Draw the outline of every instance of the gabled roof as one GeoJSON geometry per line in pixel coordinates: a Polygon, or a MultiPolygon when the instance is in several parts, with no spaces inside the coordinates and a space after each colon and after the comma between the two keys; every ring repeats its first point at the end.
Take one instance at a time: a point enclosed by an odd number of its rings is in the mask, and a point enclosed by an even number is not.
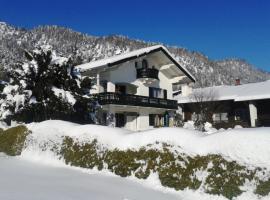
{"type": "MultiPolygon", "coordinates": [[[[225,100],[242,101],[256,100],[265,99],[270,99],[270,80],[262,82],[245,84],[241,85],[233,86],[226,86],[226,85],[203,88],[194,89],[191,93],[195,93],[197,92],[203,94],[209,94],[210,92],[214,95],[213,99],[219,101],[225,100]]],[[[189,96],[185,96],[179,95],[174,98],[179,101],[177,102],[179,103],[189,103],[193,102],[191,95],[189,96]]]]}
{"type": "Polygon", "coordinates": [[[171,61],[174,65],[178,67],[191,81],[195,82],[195,79],[186,68],[180,65],[180,64],[163,45],[156,45],[154,46],[148,47],[140,49],[134,51],[111,57],[83,64],[76,66],[76,68],[83,72],[104,67],[109,67],[123,63],[137,58],[142,57],[146,55],[160,51],[164,53],[171,61]]]}

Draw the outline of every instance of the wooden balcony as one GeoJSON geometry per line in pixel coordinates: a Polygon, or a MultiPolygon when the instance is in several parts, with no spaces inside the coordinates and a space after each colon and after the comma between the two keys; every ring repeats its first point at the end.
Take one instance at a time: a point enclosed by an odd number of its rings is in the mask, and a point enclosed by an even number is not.
{"type": "Polygon", "coordinates": [[[139,68],[141,69],[137,69],[137,79],[143,78],[147,78],[159,80],[158,75],[159,71],[157,69],[153,68],[139,68]]]}
{"type": "Polygon", "coordinates": [[[145,96],[134,95],[128,94],[123,94],[108,92],[104,93],[101,93],[93,95],[99,103],[101,105],[111,104],[122,105],[138,106],[149,107],[161,108],[170,109],[177,109],[178,105],[177,106],[177,101],[173,100],[164,99],[158,98],[153,98],[145,96]]]}

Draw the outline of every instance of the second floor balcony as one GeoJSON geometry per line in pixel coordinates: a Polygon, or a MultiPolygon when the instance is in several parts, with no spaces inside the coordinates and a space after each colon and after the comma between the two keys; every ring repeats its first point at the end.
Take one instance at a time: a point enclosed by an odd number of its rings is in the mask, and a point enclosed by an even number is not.
{"type": "Polygon", "coordinates": [[[150,107],[160,108],[171,109],[177,109],[177,101],[173,100],[164,99],[160,98],[156,98],[144,96],[128,94],[123,94],[110,92],[107,92],[103,93],[99,93],[94,95],[94,96],[101,106],[102,105],[110,104],[123,105],[137,106],[150,107]]]}
{"type": "Polygon", "coordinates": [[[157,69],[153,68],[141,68],[137,69],[137,79],[142,78],[147,78],[159,80],[158,75],[159,71],[157,69]]]}

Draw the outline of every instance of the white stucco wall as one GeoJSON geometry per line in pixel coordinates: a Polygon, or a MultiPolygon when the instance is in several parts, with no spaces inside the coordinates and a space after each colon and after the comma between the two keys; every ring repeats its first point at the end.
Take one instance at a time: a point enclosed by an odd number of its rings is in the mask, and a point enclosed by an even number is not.
{"type": "Polygon", "coordinates": [[[115,83],[120,82],[124,82],[131,83],[135,81],[136,81],[136,71],[134,62],[129,62],[119,65],[119,67],[113,67],[113,69],[108,71],[109,76],[108,76],[110,80],[111,81],[115,83]]]}
{"type": "MultiPolygon", "coordinates": [[[[172,84],[171,80],[161,71],[159,73],[159,80],[151,80],[145,81],[145,79],[137,79],[137,72],[135,66],[135,60],[133,61],[127,62],[120,65],[109,68],[105,68],[98,72],[100,75],[99,79],[100,83],[105,80],[107,81],[107,92],[115,92],[115,84],[120,83],[127,83],[135,85],[137,87],[135,95],[149,96],[149,87],[153,87],[162,89],[167,91],[167,99],[173,99],[173,95],[172,84]]],[[[127,122],[125,128],[136,131],[139,130],[145,130],[150,128],[149,123],[149,114],[160,114],[164,113],[167,109],[153,108],[137,107],[135,110],[129,106],[121,106],[120,110],[114,109],[114,105],[109,105],[109,108],[106,110],[110,113],[116,113],[135,112],[139,115],[135,117],[133,116],[127,117],[127,122]]],[[[90,93],[105,92],[101,84],[98,89],[96,84],[94,86],[90,93]]],[[[149,67],[156,65],[154,60],[148,60],[149,67]]],[[[128,92],[134,93],[134,88],[132,92],[128,88],[128,92]]],[[[185,89],[188,91],[189,88],[185,89]]]]}
{"type": "Polygon", "coordinates": [[[138,117],[136,116],[127,116],[126,119],[126,123],[125,128],[129,130],[136,131],[137,131],[137,125],[138,117]]]}
{"type": "Polygon", "coordinates": [[[191,94],[192,92],[192,87],[188,85],[190,84],[182,84],[181,88],[182,92],[182,93],[183,96],[187,96],[191,94]]]}
{"type": "Polygon", "coordinates": [[[149,112],[146,110],[140,110],[139,112],[139,116],[137,118],[137,130],[145,130],[149,129],[149,112]]]}
{"type": "MultiPolygon", "coordinates": [[[[150,87],[160,88],[166,90],[167,90],[167,99],[172,99],[172,84],[171,84],[169,79],[161,72],[159,72],[159,81],[155,82],[152,82],[154,83],[147,85],[150,87]]],[[[148,92],[149,94],[149,89],[148,92]]]]}
{"type": "MultiPolygon", "coordinates": [[[[100,80],[106,80],[108,81],[107,86],[107,91],[110,92],[115,92],[115,84],[118,83],[129,83],[137,86],[137,90],[136,95],[149,96],[149,87],[152,87],[159,88],[167,90],[167,97],[168,99],[172,99],[172,84],[171,84],[169,79],[161,72],[159,72],[159,80],[155,80],[151,82],[149,81],[144,82],[136,78],[135,60],[131,62],[129,62],[119,65],[118,67],[114,67],[110,69],[108,69],[104,72],[100,73],[100,80]]],[[[97,92],[96,87],[94,84],[92,92],[95,93],[97,92]]],[[[104,91],[101,88],[100,91],[104,91]]]]}
{"type": "Polygon", "coordinates": [[[112,81],[108,81],[107,84],[107,92],[115,92],[115,85],[112,81]]]}
{"type": "Polygon", "coordinates": [[[257,114],[257,108],[254,102],[249,102],[249,107],[250,117],[251,127],[256,127],[256,121],[258,117],[257,114]]]}

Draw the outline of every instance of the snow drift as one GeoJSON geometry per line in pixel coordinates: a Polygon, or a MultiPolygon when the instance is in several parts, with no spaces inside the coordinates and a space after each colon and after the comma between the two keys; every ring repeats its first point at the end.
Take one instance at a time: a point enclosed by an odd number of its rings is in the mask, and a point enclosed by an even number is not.
{"type": "MultiPolygon", "coordinates": [[[[88,142],[96,139],[105,146],[111,149],[117,148],[121,150],[134,149],[138,149],[149,144],[154,144],[158,142],[172,145],[180,151],[189,155],[196,155],[219,154],[227,158],[249,166],[266,168],[270,170],[270,128],[235,129],[218,132],[210,135],[206,135],[201,132],[193,130],[189,130],[181,128],[163,128],[145,131],[143,132],[133,132],[118,128],[113,128],[96,125],[80,125],[68,122],[57,120],[51,120],[38,123],[34,123],[27,125],[28,129],[32,131],[32,137],[40,143],[43,141],[49,141],[60,142],[63,136],[68,136],[74,138],[82,143],[88,142]]],[[[28,152],[34,146],[28,146],[23,154],[28,152]]],[[[38,149],[34,149],[35,153],[38,149]]]]}
{"type": "Polygon", "coordinates": [[[35,199],[44,200],[87,200],[91,199],[100,200],[132,200],[147,199],[164,200],[168,199],[175,200],[179,199],[179,195],[173,194],[163,191],[158,191],[130,180],[124,179],[114,176],[110,176],[97,173],[83,173],[78,170],[73,170],[69,168],[65,168],[53,167],[36,163],[28,162],[19,158],[12,158],[0,154],[0,177],[1,175],[0,184],[0,200],[31,200],[35,199]]]}
{"type": "MultiPolygon", "coordinates": [[[[182,195],[187,191],[192,194],[195,190],[196,195],[206,196],[206,199],[227,199],[256,199],[269,197],[270,187],[270,149],[268,148],[270,143],[269,134],[270,128],[238,129],[222,131],[209,135],[193,130],[178,128],[163,128],[140,132],[131,132],[123,129],[106,127],[95,125],[80,125],[68,122],[56,120],[52,120],[39,123],[33,123],[26,125],[29,131],[24,143],[24,147],[19,158],[55,166],[69,166],[89,169],[134,179],[144,184],[150,181],[151,185],[158,185],[176,190],[182,195]]],[[[2,135],[7,136],[6,129],[2,135]]]]}

